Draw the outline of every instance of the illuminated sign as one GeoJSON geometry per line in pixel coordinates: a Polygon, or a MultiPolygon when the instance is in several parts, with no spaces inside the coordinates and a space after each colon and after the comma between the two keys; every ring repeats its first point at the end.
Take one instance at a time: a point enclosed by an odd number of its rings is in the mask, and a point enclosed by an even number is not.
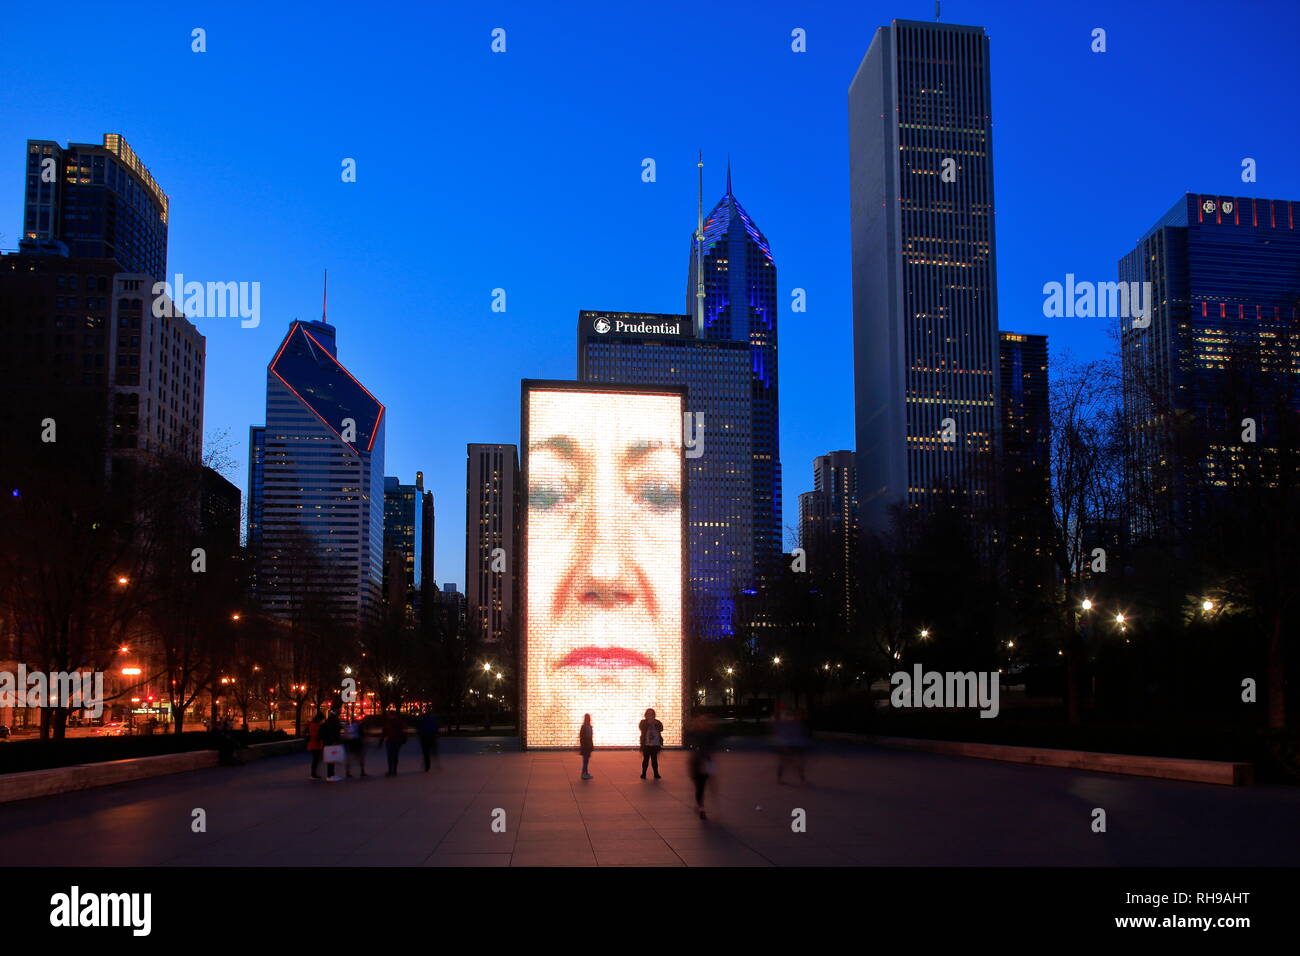
{"type": "Polygon", "coordinates": [[[596,746],[638,746],[644,710],[654,708],[667,746],[680,745],[684,694],[683,612],[685,575],[684,462],[682,451],[683,390],[526,381],[523,385],[522,422],[526,500],[523,541],[523,698],[524,742],[527,747],[576,747],[584,714],[591,714],[596,746]]]}
{"type": "Polygon", "coordinates": [[[585,312],[580,312],[580,325],[600,336],[613,335],[686,337],[690,330],[687,316],[664,314],[585,312]]]}

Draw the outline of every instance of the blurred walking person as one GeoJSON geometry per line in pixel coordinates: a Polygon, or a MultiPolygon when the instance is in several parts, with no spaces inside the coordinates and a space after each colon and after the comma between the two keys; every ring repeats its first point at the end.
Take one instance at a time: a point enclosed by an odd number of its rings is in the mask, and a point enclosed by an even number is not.
{"type": "Polygon", "coordinates": [[[688,766],[689,774],[694,784],[696,808],[700,819],[707,820],[704,804],[704,797],[708,782],[714,775],[714,755],[717,745],[717,733],[712,718],[706,714],[697,714],[687,727],[686,742],[690,750],[688,766]]]}
{"type": "Polygon", "coordinates": [[[779,782],[783,782],[785,771],[791,768],[797,772],[801,783],[806,782],[806,756],[809,744],[801,713],[797,710],[780,707],[773,725],[773,743],[778,755],[777,778],[779,782]]]}
{"type": "Polygon", "coordinates": [[[640,746],[643,757],[642,771],[639,778],[646,779],[647,766],[653,764],[654,779],[661,779],[658,762],[658,757],[663,745],[663,725],[656,717],[656,713],[653,708],[645,710],[645,719],[639,722],[640,740],[640,746]]]}
{"type": "Polygon", "coordinates": [[[344,779],[336,774],[336,764],[342,764],[345,758],[344,749],[341,744],[342,726],[337,711],[331,708],[328,716],[320,726],[319,731],[319,739],[322,746],[322,752],[326,767],[326,782],[338,782],[344,779]]]}
{"type": "Polygon", "coordinates": [[[361,721],[354,716],[344,727],[342,734],[345,751],[345,771],[348,778],[353,777],[352,766],[354,762],[358,763],[361,778],[367,776],[364,764],[364,733],[361,721]]]}
{"type": "Polygon", "coordinates": [[[587,780],[594,778],[589,772],[589,760],[594,748],[594,731],[590,713],[584,715],[579,737],[580,747],[580,752],[582,756],[582,779],[587,780]]]}
{"type": "Polygon", "coordinates": [[[312,779],[320,779],[318,772],[321,763],[323,747],[320,737],[320,729],[324,721],[324,713],[318,710],[307,726],[307,749],[311,757],[311,765],[310,774],[312,779]]]}
{"type": "Polygon", "coordinates": [[[389,777],[397,775],[399,753],[406,740],[406,730],[403,720],[394,706],[390,705],[386,711],[380,738],[380,745],[387,749],[388,771],[384,776],[389,777]]]}
{"type": "Polygon", "coordinates": [[[422,712],[417,721],[417,731],[424,763],[425,772],[429,771],[432,763],[441,769],[438,757],[439,729],[439,721],[436,713],[431,705],[425,705],[422,712]]]}

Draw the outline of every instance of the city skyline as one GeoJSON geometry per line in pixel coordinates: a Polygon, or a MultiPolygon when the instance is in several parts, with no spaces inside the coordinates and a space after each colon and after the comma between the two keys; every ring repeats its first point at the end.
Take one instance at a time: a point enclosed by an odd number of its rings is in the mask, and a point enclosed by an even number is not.
{"type": "MultiPolygon", "coordinates": [[[[335,272],[332,312],[353,369],[392,409],[385,474],[423,472],[447,523],[438,536],[436,568],[461,566],[462,447],[470,442],[517,443],[517,380],[573,377],[569,328],[574,308],[626,307],[675,313],[681,302],[681,236],[695,219],[695,150],[705,150],[705,196],[720,194],[729,153],[736,186],[781,261],[782,397],[785,526],[794,526],[810,462],[828,449],[853,447],[846,103],[848,83],[876,28],[896,18],[929,19],[933,4],[919,1],[866,8],[696,12],[689,32],[671,15],[646,26],[602,10],[552,26],[525,9],[497,11],[491,20],[461,15],[391,37],[391,28],[359,26],[346,40],[375,61],[439,44],[448,54],[418,86],[470,87],[463,102],[439,102],[441,120],[411,134],[428,167],[417,199],[403,198],[412,220],[378,230],[373,214],[400,180],[392,144],[375,139],[373,126],[403,130],[421,96],[399,96],[401,65],[378,81],[333,71],[348,46],[272,10],[252,37],[233,15],[214,14],[204,25],[171,14],[130,27],[132,42],[153,45],[173,81],[163,90],[146,75],[70,104],[65,91],[41,82],[32,51],[17,49],[0,135],[0,248],[15,249],[22,225],[22,154],[27,138],[96,143],[104,133],[122,133],[171,197],[169,271],[204,281],[261,282],[263,295],[258,328],[230,319],[195,319],[208,344],[207,433],[226,432],[235,464],[229,476],[248,494],[243,430],[260,421],[265,362],[291,320],[316,315],[321,268],[335,272]],[[663,76],[654,63],[702,60],[721,30],[769,81],[728,99],[700,120],[687,119],[691,83],[663,76]],[[243,79],[220,67],[235,55],[306,84],[298,117],[248,115],[277,80],[254,68],[243,79]],[[593,225],[619,213],[638,224],[627,240],[601,247],[600,267],[590,268],[593,225]],[[483,358],[458,369],[438,365],[439,345],[454,342],[483,358]],[[208,53],[191,53],[188,32],[197,25],[208,30],[208,53]],[[746,149],[763,118],[783,133],[746,149]],[[491,29],[508,30],[507,53],[490,53],[491,29]],[[807,313],[786,311],[795,288],[808,292],[807,313]],[[357,183],[340,181],[340,162],[357,159],[357,183]],[[807,30],[808,53],[790,50],[793,28],[807,30]],[[615,109],[627,99],[656,105],[653,113],[615,109]],[[655,158],[657,182],[642,183],[642,159],[655,158]],[[491,312],[494,288],[507,290],[507,312],[491,312]],[[292,146],[281,154],[253,147],[279,140],[292,146]],[[445,128],[461,131],[453,150],[441,143],[445,128]],[[205,125],[202,149],[192,134],[195,119],[205,125]],[[606,78],[600,89],[583,80],[594,70],[606,78]]],[[[999,251],[999,316],[1004,328],[1050,335],[1054,364],[1063,349],[1088,358],[1111,353],[1110,320],[1044,319],[1041,286],[1071,274],[1112,281],[1119,259],[1182,192],[1290,198],[1300,194],[1300,176],[1289,163],[1298,134],[1276,119],[1291,80],[1281,71],[1295,11],[1267,14],[1274,28],[1223,20],[1195,7],[1171,23],[1164,13],[1105,4],[1088,13],[946,3],[944,21],[983,26],[991,39],[999,251]],[[1245,49],[1253,55],[1223,72],[1187,69],[1185,49],[1245,49]],[[1156,111],[1128,94],[1138,83],[1165,100],[1156,111]],[[1240,162],[1247,156],[1259,162],[1259,183],[1241,183],[1240,162]],[[1093,28],[1108,29],[1109,52],[1089,51],[1093,28]],[[1138,157],[1123,145],[1138,135],[1155,146],[1138,157]]],[[[75,19],[63,42],[72,60],[129,29],[94,14],[75,19]]],[[[34,13],[17,10],[16,34],[34,13]]]]}

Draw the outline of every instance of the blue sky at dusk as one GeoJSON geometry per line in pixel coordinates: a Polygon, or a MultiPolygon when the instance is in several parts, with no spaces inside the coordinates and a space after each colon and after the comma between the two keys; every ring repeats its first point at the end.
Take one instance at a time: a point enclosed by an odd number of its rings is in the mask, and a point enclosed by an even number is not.
{"type": "MultiPolygon", "coordinates": [[[[465,443],[518,441],[520,378],[574,378],[578,309],[683,312],[696,198],[696,149],[704,150],[706,209],[721,196],[728,153],[737,197],[769,239],[778,266],[782,454],[786,525],[797,524],[797,493],[810,489],[813,456],[854,444],[846,89],[877,28],[893,19],[933,19],[933,0],[885,3],[417,4],[113,4],[5,5],[0,96],[0,249],[15,249],[21,228],[25,139],[99,142],[106,131],[122,133],[172,198],[168,270],[196,280],[261,282],[261,327],[243,330],[237,319],[198,319],[207,341],[206,435],[227,431],[237,463],[230,477],[246,489],[247,426],[264,422],[265,370],[291,319],[320,317],[322,269],[330,270],[329,319],[338,326],[339,358],[388,408],[386,473],[409,481],[422,468],[437,508],[436,579],[464,584],[465,443]],[[807,312],[790,312],[790,289],[807,289],[807,312]],[[207,53],[191,53],[191,28],[207,30],[207,53]],[[491,30],[506,29],[507,53],[490,52],[491,30]],[[807,53],[790,51],[792,29],[807,30],[807,53]],[[356,158],[357,183],[340,181],[343,158],[356,158]],[[657,161],[657,183],[641,182],[643,158],[657,161]],[[506,289],[507,312],[491,312],[492,289],[506,289]]],[[[1115,260],[1185,191],[1300,199],[1299,7],[1293,2],[945,2],[944,20],[985,26],[991,38],[1000,327],[1049,334],[1054,356],[1094,357],[1110,348],[1105,319],[1044,319],[1042,283],[1065,278],[1115,279],[1115,260]],[[1242,158],[1258,161],[1258,183],[1240,182],[1242,158]],[[1094,27],[1107,30],[1107,53],[1089,51],[1094,27]]]]}

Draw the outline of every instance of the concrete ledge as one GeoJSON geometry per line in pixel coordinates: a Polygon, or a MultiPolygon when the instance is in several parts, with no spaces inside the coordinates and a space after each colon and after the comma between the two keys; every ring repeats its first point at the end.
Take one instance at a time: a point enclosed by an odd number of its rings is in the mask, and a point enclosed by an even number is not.
{"type": "Polygon", "coordinates": [[[815,737],[822,740],[856,743],[888,748],[1099,772],[1114,773],[1235,786],[1250,785],[1253,781],[1253,766],[1247,763],[1102,753],[1016,746],[824,732],[818,732],[815,737]]]}
{"type": "Polygon", "coordinates": [[[239,758],[246,761],[305,752],[306,738],[291,738],[286,740],[252,745],[246,748],[242,748],[237,751],[239,758]]]}
{"type": "Polygon", "coordinates": [[[27,799],[214,766],[218,764],[218,752],[213,749],[172,754],[135,758],[0,775],[0,803],[27,799]]]}

